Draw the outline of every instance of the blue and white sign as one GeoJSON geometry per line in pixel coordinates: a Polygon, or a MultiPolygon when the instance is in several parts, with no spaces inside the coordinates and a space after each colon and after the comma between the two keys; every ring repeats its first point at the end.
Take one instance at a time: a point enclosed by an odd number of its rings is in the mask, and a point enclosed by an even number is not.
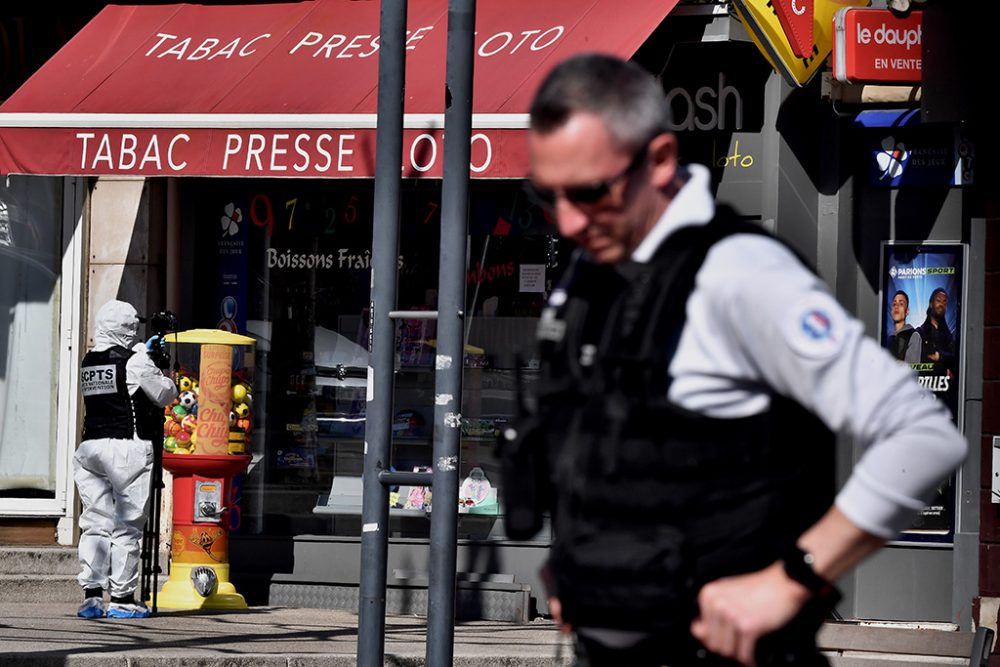
{"type": "Polygon", "coordinates": [[[892,188],[920,186],[959,186],[972,184],[974,176],[974,146],[957,127],[922,125],[919,121],[919,109],[905,111],[893,110],[864,111],[855,120],[855,126],[865,128],[864,143],[867,147],[869,183],[875,186],[892,188]]]}

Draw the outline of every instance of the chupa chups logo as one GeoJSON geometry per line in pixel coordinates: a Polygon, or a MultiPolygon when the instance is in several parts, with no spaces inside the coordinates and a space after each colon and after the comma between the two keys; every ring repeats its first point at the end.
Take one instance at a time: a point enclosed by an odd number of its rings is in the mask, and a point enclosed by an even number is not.
{"type": "Polygon", "coordinates": [[[814,0],[773,0],[773,7],[793,53],[800,58],[808,58],[813,55],[814,39],[813,34],[814,12],[814,0]]]}

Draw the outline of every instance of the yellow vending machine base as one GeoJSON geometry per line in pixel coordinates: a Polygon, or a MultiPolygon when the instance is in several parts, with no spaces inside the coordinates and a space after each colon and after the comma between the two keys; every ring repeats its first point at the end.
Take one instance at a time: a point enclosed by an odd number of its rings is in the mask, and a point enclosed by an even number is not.
{"type": "MultiPolygon", "coordinates": [[[[169,578],[157,596],[157,608],[172,609],[244,609],[248,606],[244,598],[229,581],[229,564],[200,565],[188,563],[175,563],[171,563],[169,578]],[[192,579],[192,570],[197,568],[209,568],[214,571],[218,581],[217,586],[209,594],[204,596],[196,589],[192,579]]],[[[152,604],[150,599],[146,604],[152,604]]]]}

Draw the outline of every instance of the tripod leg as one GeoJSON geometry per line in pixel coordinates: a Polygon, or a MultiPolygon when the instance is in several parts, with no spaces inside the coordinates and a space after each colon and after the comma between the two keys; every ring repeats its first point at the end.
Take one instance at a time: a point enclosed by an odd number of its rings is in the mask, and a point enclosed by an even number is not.
{"type": "Polygon", "coordinates": [[[152,487],[152,506],[150,514],[150,523],[152,535],[150,548],[151,576],[151,613],[157,614],[158,577],[160,573],[159,558],[160,526],[163,482],[162,465],[162,442],[154,451],[153,477],[151,481],[152,487]]]}
{"type": "Polygon", "coordinates": [[[149,563],[150,553],[150,542],[151,528],[149,519],[148,518],[143,530],[140,554],[140,568],[141,572],[140,579],[140,600],[146,601],[149,592],[150,561],[149,563]]]}

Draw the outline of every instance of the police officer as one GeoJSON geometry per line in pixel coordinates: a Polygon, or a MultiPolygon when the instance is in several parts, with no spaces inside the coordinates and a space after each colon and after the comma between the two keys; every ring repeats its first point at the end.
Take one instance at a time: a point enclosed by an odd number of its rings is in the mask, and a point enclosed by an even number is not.
{"type": "Polygon", "coordinates": [[[77,615],[84,618],[99,618],[105,615],[103,593],[109,588],[110,600],[106,614],[110,618],[145,618],[150,611],[134,597],[139,577],[140,542],[148,510],[153,453],[151,441],[162,428],[162,408],[172,402],[177,395],[175,384],[163,371],[169,364],[152,350],[154,340],[136,343],[139,320],[135,308],[128,303],[112,300],[101,306],[96,315],[94,349],[83,357],[80,375],[85,411],[82,441],[74,457],[74,477],[81,500],[79,555],[81,570],[78,580],[86,595],[77,615]]]}
{"type": "MultiPolygon", "coordinates": [[[[542,83],[531,108],[529,141],[534,195],[554,216],[560,234],[579,245],[559,287],[553,291],[538,328],[544,370],[537,385],[537,414],[508,430],[499,451],[530,457],[538,453],[523,443],[542,446],[538,488],[524,489],[552,512],[550,610],[565,630],[576,630],[579,664],[634,665],[826,664],[814,646],[815,630],[834,599],[831,583],[901,531],[935,488],[965,457],[966,443],[939,402],[926,401],[908,369],[894,361],[830,295],[826,286],[786,246],[714,202],[707,168],[680,165],[662,87],[636,64],[589,53],[558,65],[542,83]],[[832,431],[848,432],[867,449],[849,480],[833,501],[832,431]]],[[[508,523],[526,515],[508,490],[508,523]]]]}

